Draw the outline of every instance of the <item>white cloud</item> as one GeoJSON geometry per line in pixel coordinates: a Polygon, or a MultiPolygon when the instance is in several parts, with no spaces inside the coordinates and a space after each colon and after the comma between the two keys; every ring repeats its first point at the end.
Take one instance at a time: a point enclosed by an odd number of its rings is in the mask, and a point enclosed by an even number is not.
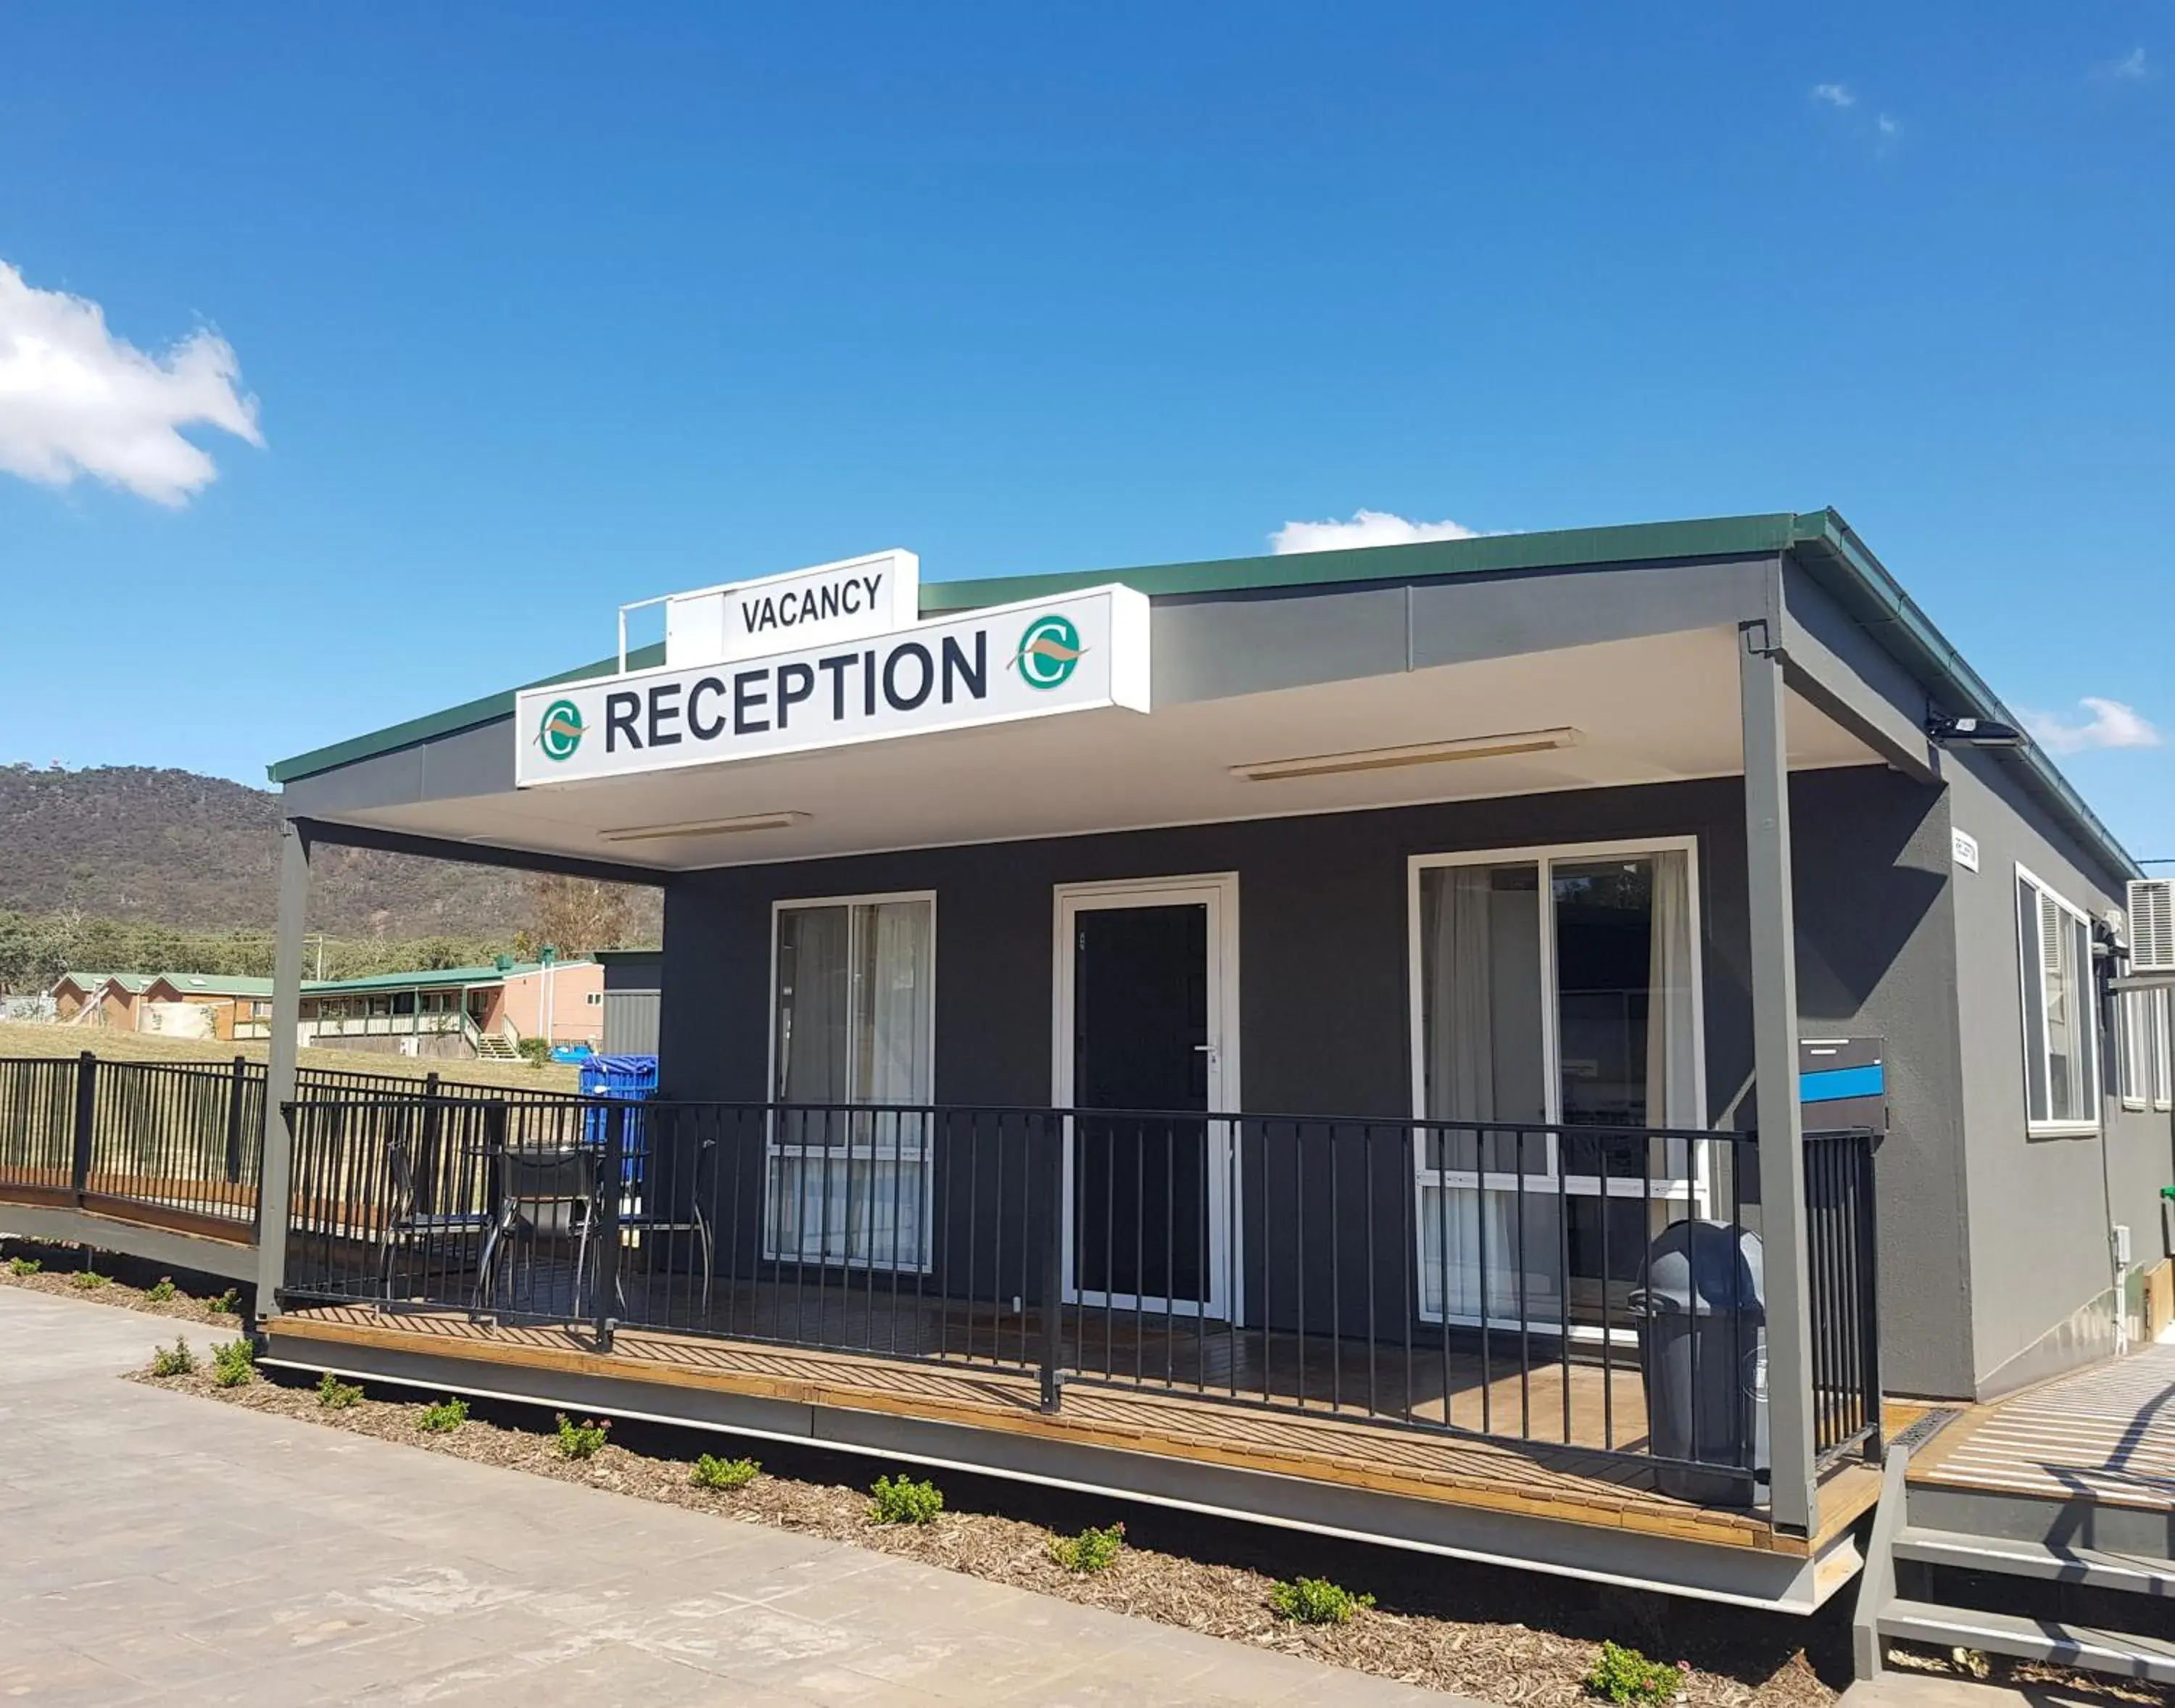
{"type": "Polygon", "coordinates": [[[44,485],[65,485],[86,474],[165,505],[179,506],[217,477],[212,457],[182,435],[181,428],[201,423],[261,447],[255,399],[237,391],[238,367],[233,350],[218,335],[201,328],[155,358],[109,332],[100,306],[87,299],[31,287],[14,267],[0,261],[0,469],[44,485]]]}
{"type": "Polygon", "coordinates": [[[1822,83],[1814,85],[1810,92],[1812,99],[1825,102],[1839,108],[1847,108],[1855,105],[1856,97],[1841,83],[1822,83]]]}
{"type": "Polygon", "coordinates": [[[1883,138],[1893,138],[1901,132],[1901,122],[1886,113],[1881,113],[1876,122],[1876,127],[1883,138]]]}
{"type": "Polygon", "coordinates": [[[2157,68],[2151,63],[2145,48],[2140,45],[2117,59],[2101,67],[2102,75],[2115,81],[2140,82],[2149,80],[2157,76],[2157,68]]]}
{"type": "Polygon", "coordinates": [[[2091,716],[2080,720],[2067,720],[2054,714],[2027,713],[2024,718],[2033,736],[2053,752],[2068,754],[2097,749],[2158,748],[2165,740],[2157,728],[2127,704],[2104,697],[2084,697],[2078,704],[2091,716]]]}
{"type": "Polygon", "coordinates": [[[1401,545],[1434,540],[1477,538],[1478,531],[1452,520],[1427,522],[1410,520],[1393,513],[1361,509],[1349,520],[1290,521],[1269,536],[1274,553],[1281,555],[1401,545]]]}

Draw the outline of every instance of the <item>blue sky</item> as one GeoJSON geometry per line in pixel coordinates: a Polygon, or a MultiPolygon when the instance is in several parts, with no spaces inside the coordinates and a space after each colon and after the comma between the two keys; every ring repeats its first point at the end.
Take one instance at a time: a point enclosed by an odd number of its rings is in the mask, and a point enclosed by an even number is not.
{"type": "MultiPolygon", "coordinates": [[[[259,782],[266,762],[603,653],[621,600],[903,544],[931,580],[1250,553],[1287,523],[1378,512],[1495,530],[1837,506],[2007,698],[2106,741],[2175,731],[2168,548],[2175,15],[2165,4],[1636,8],[995,7],[214,8],[190,14],[15,1],[0,21],[1,289],[0,570],[13,643],[0,652],[8,760],[174,764],[259,782]],[[117,341],[122,420],[8,383],[8,313],[21,328],[117,341]]],[[[2063,761],[2136,854],[2175,855],[2175,746],[2091,745],[2063,761]]]]}

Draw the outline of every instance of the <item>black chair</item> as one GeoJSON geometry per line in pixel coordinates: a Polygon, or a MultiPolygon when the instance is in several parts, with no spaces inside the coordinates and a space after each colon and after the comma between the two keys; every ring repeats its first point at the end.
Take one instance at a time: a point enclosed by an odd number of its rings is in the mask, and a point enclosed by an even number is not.
{"type": "Polygon", "coordinates": [[[479,1239],[488,1242],[499,1218],[490,1210],[449,1211],[438,1209],[437,1150],[428,1131],[419,1139],[397,1134],[388,1142],[388,1201],[382,1240],[379,1282],[380,1297],[392,1300],[396,1261],[402,1253],[423,1252],[422,1268],[452,1268],[451,1255],[443,1247],[479,1239]]]}
{"type": "MultiPolygon", "coordinates": [[[[712,1297],[714,1251],[713,1229],[705,1207],[709,1202],[718,1145],[713,1137],[697,1141],[682,1193],[676,1170],[662,1165],[660,1158],[643,1148],[634,1151],[635,1165],[624,1170],[616,1224],[620,1236],[669,1236],[692,1234],[696,1240],[702,1264],[702,1308],[707,1320],[712,1297]]],[[[616,1300],[622,1313],[626,1310],[626,1261],[623,1254],[616,1269],[616,1300]]],[[[630,1125],[639,1117],[629,1114],[630,1125]]]]}
{"type": "Polygon", "coordinates": [[[502,1293],[502,1271],[526,1255],[533,1265],[541,1247],[573,1248],[572,1297],[561,1314],[582,1315],[583,1293],[591,1258],[592,1234],[599,1219],[600,1202],[599,1158],[593,1148],[578,1145],[546,1148],[507,1146],[489,1152],[496,1212],[480,1258],[476,1297],[478,1308],[496,1307],[502,1293]]]}

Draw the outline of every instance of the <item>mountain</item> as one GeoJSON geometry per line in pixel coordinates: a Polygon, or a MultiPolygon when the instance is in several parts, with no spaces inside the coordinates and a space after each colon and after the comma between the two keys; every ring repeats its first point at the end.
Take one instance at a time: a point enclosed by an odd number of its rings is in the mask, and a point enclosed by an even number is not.
{"type": "MultiPolygon", "coordinates": [[[[74,910],[89,917],[204,929],[271,928],[275,914],[279,804],[271,793],[185,771],[134,767],[44,772],[18,765],[0,767],[0,910],[44,914],[74,910]]],[[[529,922],[531,911],[518,874],[361,849],[323,849],[312,864],[310,928],[339,937],[402,940],[439,935],[507,938],[529,922]]]]}

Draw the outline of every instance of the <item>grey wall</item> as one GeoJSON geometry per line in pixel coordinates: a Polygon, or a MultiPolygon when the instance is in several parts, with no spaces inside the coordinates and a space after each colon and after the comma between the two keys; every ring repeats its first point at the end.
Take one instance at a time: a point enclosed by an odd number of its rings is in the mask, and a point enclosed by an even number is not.
{"type": "MultiPolygon", "coordinates": [[[[1052,887],[1060,883],[1235,870],[1239,873],[1245,1109],[1399,1118],[1410,1113],[1406,861],[1413,854],[1690,833],[1699,838],[1710,1116],[1720,1116],[1746,1087],[1750,1060],[1741,786],[1733,779],[744,868],[681,877],[667,888],[661,1079],[671,1096],[757,1101],[766,1095],[770,909],[776,899],[934,888],[937,899],[936,1097],[941,1103],[1044,1105],[1051,1091],[1052,887]]],[[[1881,1034],[1896,1065],[1895,1129],[1881,1158],[1889,1382],[1906,1391],[1961,1393],[1970,1387],[1967,1276],[1954,1098],[1953,945],[1941,901],[1948,831],[1939,792],[1871,767],[1794,779],[1801,984],[1807,1031],[1881,1034]]],[[[1399,1181],[1385,1174],[1374,1200],[1387,1227],[1403,1213],[1399,1181]]]]}
{"type": "MultiPolygon", "coordinates": [[[[2124,1112],[2113,1096],[2102,1099],[2103,1136],[2088,1138],[2031,1138],[2027,1131],[2015,876],[2020,862],[2075,904],[2096,915],[2121,903],[2120,884],[2046,816],[1989,755],[1953,752],[1945,760],[1955,824],[1980,842],[1980,872],[1957,871],[1955,890],[1963,1106],[1972,1209],[1971,1259],[1977,1386],[1985,1395],[2008,1390],[2111,1349],[2113,1323],[2106,1230],[2111,1220],[2132,1226],[2136,1256],[2149,1262],[2160,1255],[2158,1188],[2173,1179],[2167,1117],[2124,1112]]],[[[2102,1011],[2102,1083],[2113,1087],[2112,1044],[2102,1011]]]]}

